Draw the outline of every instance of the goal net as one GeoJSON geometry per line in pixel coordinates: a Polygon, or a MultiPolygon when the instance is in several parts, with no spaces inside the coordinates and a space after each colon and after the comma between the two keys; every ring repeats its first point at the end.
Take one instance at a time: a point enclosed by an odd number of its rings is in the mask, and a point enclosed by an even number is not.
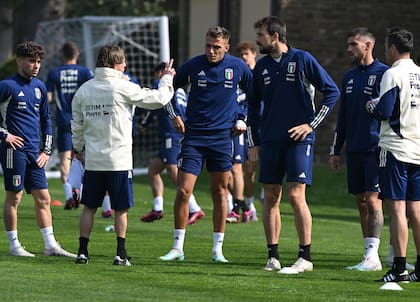
{"type": "MultiPolygon", "coordinates": [[[[46,80],[47,75],[50,70],[62,64],[61,47],[65,42],[72,41],[79,47],[80,53],[78,64],[82,65],[94,70],[98,51],[103,46],[109,44],[117,44],[124,48],[126,55],[127,67],[126,71],[137,79],[142,87],[151,87],[153,80],[153,71],[155,66],[170,59],[168,19],[166,16],[144,17],[84,16],[86,17],[49,21],[39,23],[36,33],[35,41],[45,47],[46,53],[39,76],[40,80],[46,80]]],[[[159,147],[159,137],[157,129],[157,122],[153,121],[148,125],[147,130],[143,135],[139,130],[141,120],[146,112],[138,109],[135,120],[133,155],[135,168],[143,168],[147,166],[151,157],[155,156],[159,147]]],[[[55,109],[53,104],[50,111],[54,114],[55,109]]]]}

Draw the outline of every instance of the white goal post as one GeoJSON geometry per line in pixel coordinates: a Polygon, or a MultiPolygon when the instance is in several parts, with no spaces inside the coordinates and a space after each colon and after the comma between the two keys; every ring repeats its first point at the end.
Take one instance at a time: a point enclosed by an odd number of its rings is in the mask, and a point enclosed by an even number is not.
{"type": "MultiPolygon", "coordinates": [[[[161,62],[168,61],[170,57],[169,34],[169,24],[167,16],[126,17],[110,16],[83,16],[85,17],[48,21],[39,23],[36,33],[35,41],[45,47],[46,56],[43,60],[39,76],[40,80],[46,80],[47,75],[50,70],[62,64],[61,47],[66,42],[72,41],[79,47],[80,53],[78,64],[82,65],[94,70],[98,51],[103,46],[109,44],[117,44],[124,48],[126,55],[127,71],[137,79],[142,87],[151,87],[153,80],[153,71],[155,66],[161,62]]],[[[147,166],[151,157],[155,156],[158,150],[160,140],[157,131],[157,125],[155,121],[148,126],[147,131],[144,135],[135,130],[133,152],[135,168],[143,168],[147,166]]],[[[140,125],[142,114],[141,110],[136,117],[136,129],[140,125]]],[[[53,106],[50,112],[54,112],[53,106]]]]}

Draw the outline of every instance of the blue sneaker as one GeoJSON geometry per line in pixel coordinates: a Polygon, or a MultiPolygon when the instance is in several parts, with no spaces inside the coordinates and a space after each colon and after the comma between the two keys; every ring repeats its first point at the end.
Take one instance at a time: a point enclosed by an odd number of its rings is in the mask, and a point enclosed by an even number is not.
{"type": "Polygon", "coordinates": [[[184,252],[180,250],[176,249],[171,249],[166,255],[159,257],[160,260],[167,261],[175,261],[173,260],[183,261],[184,259],[184,252]]]}
{"type": "Polygon", "coordinates": [[[223,254],[214,255],[213,253],[212,260],[216,263],[226,263],[230,262],[223,256],[223,254]]]}

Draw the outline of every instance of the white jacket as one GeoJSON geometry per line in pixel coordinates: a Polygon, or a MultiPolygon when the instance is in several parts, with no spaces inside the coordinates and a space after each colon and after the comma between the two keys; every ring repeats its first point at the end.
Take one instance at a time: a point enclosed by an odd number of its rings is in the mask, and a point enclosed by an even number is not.
{"type": "Polygon", "coordinates": [[[72,111],[73,119],[71,123],[73,146],[74,150],[80,151],[85,147],[85,169],[93,171],[124,171],[133,169],[132,146],[133,108],[136,106],[148,109],[157,109],[162,107],[170,101],[174,92],[172,83],[173,77],[165,74],[160,80],[158,89],[141,88],[140,86],[129,81],[128,77],[121,72],[112,68],[96,68],[94,78],[84,83],[77,91],[72,102],[72,111]]]}

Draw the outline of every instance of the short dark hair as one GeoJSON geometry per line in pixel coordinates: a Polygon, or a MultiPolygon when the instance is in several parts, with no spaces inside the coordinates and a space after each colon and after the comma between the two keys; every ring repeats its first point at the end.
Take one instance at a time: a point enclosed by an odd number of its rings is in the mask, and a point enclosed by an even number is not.
{"type": "Polygon", "coordinates": [[[225,28],[221,26],[215,26],[209,28],[206,34],[206,37],[219,38],[221,37],[226,40],[229,41],[230,37],[230,35],[229,31],[225,28]]]}
{"type": "Polygon", "coordinates": [[[286,24],[279,19],[278,17],[274,16],[266,16],[259,20],[254,23],[254,28],[257,29],[262,27],[265,26],[267,31],[271,36],[275,33],[279,33],[279,41],[285,43],[287,42],[286,31],[286,24]]]}
{"type": "Polygon", "coordinates": [[[241,51],[249,49],[250,50],[255,53],[256,53],[256,46],[254,42],[250,41],[245,41],[238,43],[237,48],[237,53],[240,54],[241,52],[241,51]]]}
{"type": "Polygon", "coordinates": [[[399,53],[410,53],[414,46],[414,40],[413,35],[409,30],[405,29],[395,26],[387,29],[387,47],[390,47],[390,45],[394,45],[397,49],[399,53]]]}
{"type": "Polygon", "coordinates": [[[358,27],[353,29],[348,33],[347,38],[352,37],[359,35],[362,36],[367,37],[373,41],[374,43],[375,41],[375,37],[373,33],[369,31],[369,29],[365,27],[358,27]]]}
{"type": "Polygon", "coordinates": [[[76,58],[79,54],[79,50],[76,44],[72,42],[66,42],[62,47],[61,51],[64,59],[66,60],[70,60],[76,58]]]}
{"type": "Polygon", "coordinates": [[[17,58],[22,57],[28,57],[33,58],[38,57],[42,60],[45,56],[45,52],[44,47],[32,41],[28,41],[30,42],[25,42],[18,45],[17,45],[15,53],[17,58]]]}
{"type": "Polygon", "coordinates": [[[99,52],[96,63],[96,67],[105,67],[114,68],[115,65],[123,63],[125,60],[125,56],[124,49],[117,45],[111,44],[102,47],[99,52]]]}

